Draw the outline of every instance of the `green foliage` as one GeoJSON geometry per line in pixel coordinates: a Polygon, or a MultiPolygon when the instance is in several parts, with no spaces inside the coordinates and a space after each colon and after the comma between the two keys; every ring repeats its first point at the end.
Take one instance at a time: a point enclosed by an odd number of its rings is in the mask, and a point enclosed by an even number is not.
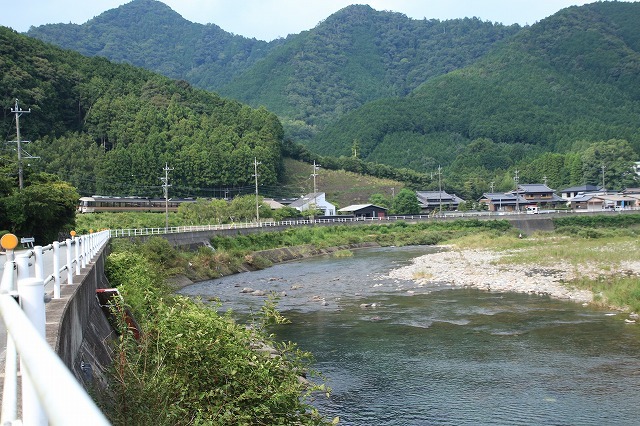
{"type": "Polygon", "coordinates": [[[553,220],[555,228],[560,231],[564,228],[576,229],[577,228],[585,228],[594,229],[607,228],[624,229],[632,227],[638,227],[640,224],[640,214],[613,214],[609,215],[596,215],[574,216],[555,218],[553,220]]]}
{"type": "Polygon", "coordinates": [[[277,222],[281,221],[300,217],[300,212],[296,209],[291,207],[285,206],[285,207],[277,209],[272,212],[273,220],[277,222]]]}
{"type": "Polygon", "coordinates": [[[229,211],[229,206],[225,200],[217,199],[208,200],[208,199],[199,198],[193,203],[184,203],[179,206],[178,211],[178,215],[185,224],[196,225],[213,224],[228,223],[230,214],[229,211]]]}
{"type": "MultiPolygon", "coordinates": [[[[86,233],[90,230],[109,229],[132,229],[155,228],[165,228],[165,214],[148,212],[100,212],[102,213],[76,214],[76,231],[82,234],[86,233]]],[[[186,225],[191,225],[191,223],[184,221],[175,213],[169,212],[168,218],[170,227],[186,225]]]]}
{"type": "Polygon", "coordinates": [[[30,170],[51,172],[76,185],[81,194],[160,196],[162,192],[159,177],[166,163],[173,169],[170,174],[172,196],[202,195],[211,196],[214,188],[231,186],[241,188],[252,184],[253,160],[257,157],[261,163],[260,172],[262,185],[275,185],[282,171],[281,146],[284,131],[277,117],[263,108],[255,110],[234,101],[224,100],[217,95],[193,88],[184,81],[174,81],[129,65],[115,65],[102,58],[87,58],[71,52],[58,49],[34,39],[19,35],[7,28],[0,28],[1,71],[3,76],[0,95],[5,113],[0,125],[1,134],[13,134],[14,126],[9,109],[17,97],[22,108],[33,110],[24,121],[22,137],[33,141],[29,151],[41,159],[32,159],[30,170]]]}
{"type": "Polygon", "coordinates": [[[102,14],[82,25],[63,24],[47,25],[30,29],[29,35],[91,56],[96,55],[144,67],[173,78],[184,79],[199,87],[220,92],[257,106],[262,104],[282,116],[290,134],[307,139],[325,124],[368,101],[395,95],[404,95],[431,78],[468,65],[490,50],[495,44],[515,34],[521,27],[484,22],[477,18],[444,21],[410,19],[403,14],[376,11],[368,6],[350,6],[335,13],[310,31],[268,43],[229,34],[214,25],[202,25],[190,23],[161,3],[144,0],[138,0],[102,14]]]}
{"type": "Polygon", "coordinates": [[[388,197],[382,194],[376,193],[377,194],[372,194],[369,198],[369,203],[381,207],[390,208],[392,204],[392,200],[388,197]]]}
{"type": "Polygon", "coordinates": [[[185,79],[200,87],[211,90],[218,88],[268,54],[280,41],[269,43],[231,34],[212,24],[206,25],[189,22],[160,1],[138,0],[108,11],[81,25],[69,24],[50,24],[30,28],[28,35],[67,49],[75,50],[87,56],[102,56],[116,62],[128,63],[155,71],[172,78],[185,79]]]}
{"type": "MultiPolygon", "coordinates": [[[[254,105],[264,105],[281,116],[290,135],[304,140],[344,114],[372,100],[393,96],[403,96],[424,82],[434,77],[468,65],[490,50],[494,45],[516,33],[520,29],[517,25],[509,27],[482,21],[476,18],[445,21],[433,20],[413,20],[399,13],[379,12],[366,5],[355,5],[340,10],[311,30],[288,38],[281,48],[273,50],[265,60],[257,63],[241,76],[222,89],[221,92],[254,105]]],[[[348,149],[340,153],[346,156],[355,157],[351,151],[355,138],[351,138],[348,149]]],[[[366,146],[362,145],[356,157],[366,146]]]]}
{"type": "MultiPolygon", "coordinates": [[[[366,104],[355,112],[346,114],[307,144],[308,148],[322,155],[349,155],[353,140],[359,140],[362,160],[383,162],[397,168],[406,167],[422,172],[433,171],[438,164],[445,166],[444,175],[449,189],[462,196],[476,199],[494,183],[497,190],[506,191],[505,178],[517,168],[523,170],[521,182],[542,182],[545,175],[550,185],[557,188],[583,184],[597,177],[595,162],[613,157],[612,171],[605,177],[619,187],[629,185],[631,176],[617,154],[606,154],[600,147],[598,156],[589,152],[589,144],[607,145],[611,139],[628,141],[627,161],[640,157],[640,91],[640,58],[626,43],[638,41],[638,28],[630,25],[630,20],[640,19],[639,4],[616,2],[600,2],[581,7],[566,9],[520,32],[466,68],[427,80],[407,97],[388,98],[366,104]]],[[[626,151],[617,143],[616,152],[626,151]]]]}
{"type": "Polygon", "coordinates": [[[112,422],[118,425],[166,425],[199,424],[228,425],[234,424],[313,425],[327,424],[306,401],[312,392],[325,389],[323,385],[299,380],[298,375],[306,372],[310,377],[314,374],[309,368],[311,357],[291,344],[276,342],[264,332],[263,326],[275,320],[283,323],[283,318],[276,313],[273,302],[265,305],[263,319],[252,328],[236,324],[229,313],[221,314],[212,306],[168,294],[159,284],[163,281],[154,271],[158,265],[148,258],[155,248],[140,248],[133,251],[126,249],[109,256],[105,270],[110,281],[118,286],[126,303],[139,321],[143,332],[140,341],[135,341],[129,332],[122,332],[116,351],[110,384],[112,398],[101,401],[112,422]],[[272,356],[270,351],[261,349],[269,347],[276,349],[279,355],[272,356]]]}
{"type": "Polygon", "coordinates": [[[391,211],[394,214],[420,214],[420,206],[417,200],[415,192],[405,188],[401,190],[393,200],[391,211]]]}
{"type": "Polygon", "coordinates": [[[14,189],[8,196],[0,199],[0,223],[0,229],[8,229],[16,235],[34,237],[39,244],[46,244],[58,239],[60,232],[65,234],[74,229],[76,208],[79,195],[74,187],[52,175],[46,174],[34,174],[26,181],[26,185],[23,190],[14,189]]]}

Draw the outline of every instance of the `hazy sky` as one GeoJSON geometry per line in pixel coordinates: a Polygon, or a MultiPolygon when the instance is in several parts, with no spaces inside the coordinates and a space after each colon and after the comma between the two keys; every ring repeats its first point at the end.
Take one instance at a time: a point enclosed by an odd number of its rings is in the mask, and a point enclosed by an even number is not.
{"type": "MultiPolygon", "coordinates": [[[[522,25],[532,24],[568,6],[586,4],[592,1],[556,0],[379,0],[365,1],[333,0],[164,0],[162,1],[189,21],[205,24],[214,23],[226,31],[240,35],[268,41],[313,28],[333,13],[351,4],[368,4],[376,10],[388,10],[403,13],[412,18],[445,19],[477,17],[483,20],[508,24],[518,23],[522,25]]],[[[22,1],[0,0],[0,25],[7,26],[21,32],[27,31],[30,26],[37,26],[48,23],[73,23],[80,24],[108,10],[129,2],[128,0],[26,0],[22,1]]]]}

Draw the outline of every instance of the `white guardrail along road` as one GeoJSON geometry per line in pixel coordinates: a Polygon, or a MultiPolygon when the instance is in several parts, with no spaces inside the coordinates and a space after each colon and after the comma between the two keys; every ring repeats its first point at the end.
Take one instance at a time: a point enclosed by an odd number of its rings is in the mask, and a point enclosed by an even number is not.
{"type": "Polygon", "coordinates": [[[6,234],[0,239],[0,243],[5,251],[6,260],[1,271],[0,292],[0,312],[7,334],[4,381],[0,425],[109,425],[108,421],[45,339],[45,286],[53,286],[53,298],[60,298],[60,286],[74,284],[73,280],[110,239],[110,231],[104,231],[81,236],[75,236],[63,242],[54,242],[46,246],[36,246],[23,251],[15,252],[19,240],[12,234],[6,234]],[[22,419],[18,419],[18,370],[21,376],[22,419]]]}

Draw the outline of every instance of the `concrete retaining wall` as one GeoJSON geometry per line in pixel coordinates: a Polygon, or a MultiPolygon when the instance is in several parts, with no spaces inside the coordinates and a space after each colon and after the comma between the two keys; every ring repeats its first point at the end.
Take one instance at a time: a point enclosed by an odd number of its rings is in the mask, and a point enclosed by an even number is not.
{"type": "Polygon", "coordinates": [[[74,276],[74,285],[61,285],[61,298],[51,300],[46,307],[46,314],[47,322],[46,331],[47,341],[77,378],[87,389],[96,386],[101,388],[105,385],[104,372],[111,364],[111,349],[110,344],[114,336],[114,331],[100,308],[96,296],[96,289],[109,287],[104,271],[104,265],[108,250],[106,246],[98,255],[90,268],[83,268],[80,275],[74,276]]]}

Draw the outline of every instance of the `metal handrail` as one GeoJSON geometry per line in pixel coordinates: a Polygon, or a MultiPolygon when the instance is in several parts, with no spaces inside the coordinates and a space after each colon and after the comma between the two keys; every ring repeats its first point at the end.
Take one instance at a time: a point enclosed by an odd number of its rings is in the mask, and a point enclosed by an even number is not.
{"type": "MultiPolygon", "coordinates": [[[[0,294],[0,314],[6,326],[8,336],[12,343],[7,346],[7,360],[12,359],[15,368],[16,350],[20,355],[20,363],[23,379],[29,380],[46,414],[44,425],[48,421],[53,425],[109,425],[109,422],[90,397],[32,324],[14,298],[7,294],[0,294]]],[[[14,390],[4,389],[3,402],[2,425],[16,421],[17,394],[14,390]],[[5,401],[11,404],[12,408],[5,413],[5,401]]],[[[23,397],[23,424],[42,424],[42,419],[32,417],[41,417],[29,407],[24,407],[24,394],[23,397]]]]}
{"type": "Polygon", "coordinates": [[[60,298],[60,276],[65,269],[67,273],[67,284],[73,284],[73,273],[80,274],[80,266],[85,266],[110,239],[109,230],[97,233],[73,238],[61,243],[55,242],[47,246],[38,246],[14,256],[13,250],[7,250],[7,257],[0,287],[0,315],[7,328],[7,339],[2,407],[1,424],[45,425],[49,424],[88,424],[107,425],[109,422],[46,341],[45,334],[46,317],[44,299],[44,284],[54,280],[54,298],[60,298]],[[20,366],[22,378],[22,421],[17,419],[17,400],[18,353],[20,357],[20,366]],[[53,272],[45,277],[44,253],[53,249],[53,272]],[[66,265],[59,267],[60,259],[59,246],[67,246],[66,265]],[[72,246],[76,247],[72,257],[72,246]]]}
{"type": "MultiPolygon", "coordinates": [[[[163,228],[144,228],[114,229],[110,231],[113,238],[158,235],[191,232],[227,230],[284,226],[301,226],[317,224],[340,224],[354,222],[377,223],[410,220],[428,220],[482,217],[501,217],[515,215],[524,215],[524,212],[457,212],[455,213],[445,213],[434,215],[417,214],[415,215],[396,215],[381,217],[338,217],[315,219],[283,220],[278,222],[272,221],[251,222],[209,225],[200,225],[182,226],[163,228]]],[[[560,211],[552,211],[556,213],[560,211]]]]}

